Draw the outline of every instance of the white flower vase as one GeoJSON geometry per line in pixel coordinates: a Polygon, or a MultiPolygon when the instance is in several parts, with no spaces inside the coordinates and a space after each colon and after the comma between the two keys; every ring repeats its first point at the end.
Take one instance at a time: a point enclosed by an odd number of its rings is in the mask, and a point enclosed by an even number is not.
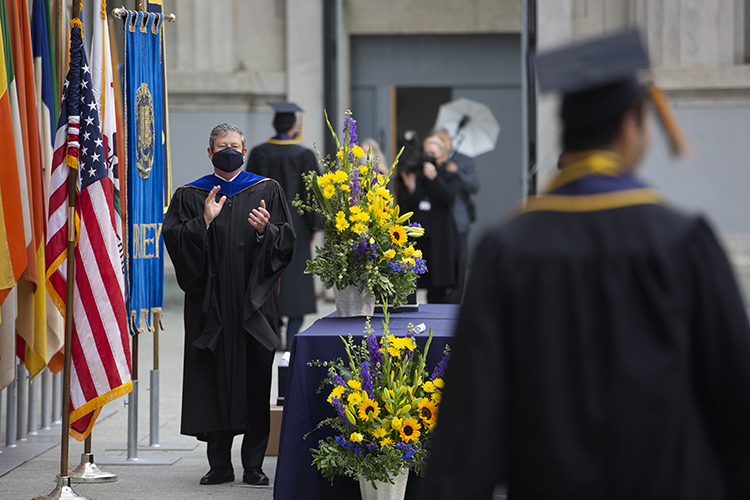
{"type": "Polygon", "coordinates": [[[337,315],[341,317],[371,316],[374,315],[375,303],[375,297],[365,288],[361,293],[357,284],[339,290],[334,283],[334,293],[337,315]]]}
{"type": "Polygon", "coordinates": [[[375,481],[377,489],[374,488],[371,482],[360,476],[359,480],[361,496],[362,500],[403,500],[405,497],[405,492],[409,473],[409,469],[405,469],[393,479],[393,484],[387,482],[375,481]]]}

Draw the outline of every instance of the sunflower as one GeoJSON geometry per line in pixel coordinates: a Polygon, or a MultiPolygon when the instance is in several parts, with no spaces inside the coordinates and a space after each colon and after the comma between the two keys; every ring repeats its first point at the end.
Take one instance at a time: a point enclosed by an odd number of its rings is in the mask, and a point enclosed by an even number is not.
{"type": "Polygon", "coordinates": [[[437,405],[433,402],[424,397],[418,405],[418,410],[420,418],[425,425],[430,429],[432,429],[436,423],[438,410],[437,405]]]}
{"type": "Polygon", "coordinates": [[[412,418],[405,418],[399,432],[400,436],[403,442],[416,441],[420,438],[420,434],[419,430],[421,427],[417,420],[412,418]]]}
{"type": "Polygon", "coordinates": [[[358,415],[361,420],[366,422],[371,421],[378,417],[380,409],[378,403],[374,401],[367,397],[363,401],[359,406],[358,411],[358,415]]]}
{"type": "Polygon", "coordinates": [[[389,232],[391,237],[391,241],[398,246],[402,246],[406,242],[407,238],[406,232],[403,226],[399,225],[394,225],[389,232]]]}

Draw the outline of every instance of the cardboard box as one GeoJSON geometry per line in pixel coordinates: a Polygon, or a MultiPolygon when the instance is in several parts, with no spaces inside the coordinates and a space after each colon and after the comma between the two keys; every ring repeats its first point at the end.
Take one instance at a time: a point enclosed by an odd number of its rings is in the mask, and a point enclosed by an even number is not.
{"type": "Polygon", "coordinates": [[[277,456],[278,454],[281,426],[283,411],[283,406],[273,405],[270,408],[270,432],[268,444],[266,449],[265,456],[277,456]]]}

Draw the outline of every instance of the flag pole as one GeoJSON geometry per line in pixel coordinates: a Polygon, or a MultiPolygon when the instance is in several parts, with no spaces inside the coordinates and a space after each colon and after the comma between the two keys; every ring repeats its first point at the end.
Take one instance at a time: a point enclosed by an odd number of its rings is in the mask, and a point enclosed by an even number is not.
{"type": "MultiPolygon", "coordinates": [[[[73,312],[75,265],[75,212],[77,188],[77,169],[69,168],[68,191],[68,234],[67,255],[65,332],[64,355],[63,398],[62,435],[61,452],[61,477],[68,477],[68,464],[70,413],[70,394],[72,328],[73,324],[73,312]]],[[[73,1],[72,19],[80,19],[81,4],[77,1],[73,1]]]]}
{"type": "MultiPolygon", "coordinates": [[[[71,499],[89,500],[88,497],[77,495],[71,487],[71,479],[68,474],[69,434],[70,425],[71,353],[72,336],[75,265],[75,213],[78,171],[74,168],[69,168],[68,189],[68,231],[67,254],[66,295],[65,332],[64,355],[62,418],[61,443],[61,462],[60,473],[57,477],[57,485],[50,495],[36,498],[33,500],[62,499],[60,498],[71,499]]],[[[81,3],[74,0],[72,8],[72,19],[80,19],[81,3]]]]}

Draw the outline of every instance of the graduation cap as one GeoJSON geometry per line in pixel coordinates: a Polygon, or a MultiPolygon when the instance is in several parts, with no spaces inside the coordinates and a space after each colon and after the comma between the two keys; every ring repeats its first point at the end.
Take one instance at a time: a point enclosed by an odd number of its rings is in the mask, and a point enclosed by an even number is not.
{"type": "Polygon", "coordinates": [[[536,58],[536,71],[541,92],[554,91],[562,94],[561,118],[566,128],[575,129],[592,127],[620,119],[636,98],[648,92],[654,102],[659,118],[667,133],[673,153],[678,154],[689,150],[689,144],[684,136],[663,92],[643,79],[643,74],[649,67],[649,56],[637,29],[604,36],[541,53],[536,58]]]}
{"type": "Polygon", "coordinates": [[[304,110],[295,103],[291,102],[268,102],[267,104],[272,107],[277,114],[293,114],[297,112],[304,112],[304,110]]]}
{"type": "Polygon", "coordinates": [[[268,102],[267,104],[273,108],[275,112],[273,123],[278,132],[285,132],[289,130],[296,121],[296,112],[303,112],[303,109],[293,102],[268,102]]]}

